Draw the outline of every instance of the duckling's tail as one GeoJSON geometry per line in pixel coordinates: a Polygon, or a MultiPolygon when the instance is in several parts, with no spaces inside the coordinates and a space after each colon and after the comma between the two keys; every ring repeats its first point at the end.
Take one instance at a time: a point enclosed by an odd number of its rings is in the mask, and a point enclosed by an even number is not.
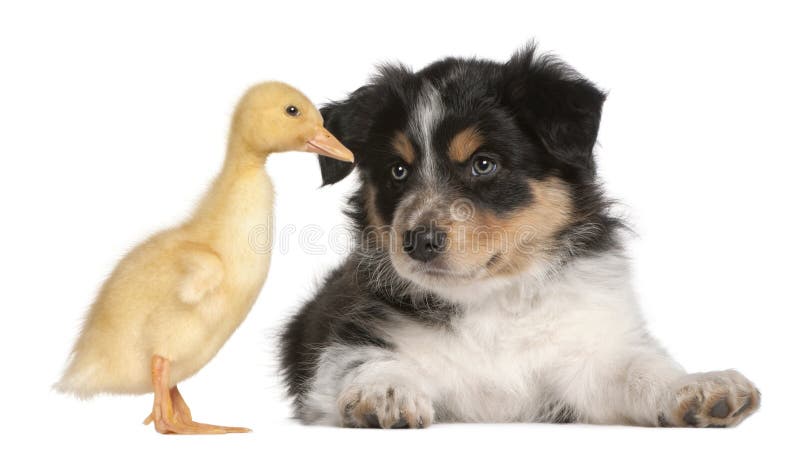
{"type": "Polygon", "coordinates": [[[53,389],[61,393],[73,395],[80,399],[88,399],[98,394],[101,390],[95,389],[99,378],[97,366],[78,367],[73,356],[68,364],[68,366],[61,379],[52,386],[53,389]]]}

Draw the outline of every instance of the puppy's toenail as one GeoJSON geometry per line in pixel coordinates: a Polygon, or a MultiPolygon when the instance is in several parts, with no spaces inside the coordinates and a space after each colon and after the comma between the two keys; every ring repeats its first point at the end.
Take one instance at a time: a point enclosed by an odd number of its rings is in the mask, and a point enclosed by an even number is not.
{"type": "Polygon", "coordinates": [[[752,405],[752,397],[748,397],[748,398],[744,405],[736,411],[733,415],[735,417],[741,414],[746,410],[752,405]]]}
{"type": "Polygon", "coordinates": [[[391,426],[392,429],[402,429],[407,428],[410,426],[405,418],[401,418],[391,426]]]}
{"type": "Polygon", "coordinates": [[[683,417],[683,421],[688,425],[693,426],[697,426],[698,422],[696,417],[696,413],[694,409],[689,409],[685,414],[683,417]]]}
{"type": "Polygon", "coordinates": [[[378,417],[375,413],[371,413],[366,415],[364,419],[366,424],[367,424],[367,427],[372,428],[380,428],[380,425],[378,417]]]}
{"type": "Polygon", "coordinates": [[[727,400],[723,399],[716,402],[713,406],[710,411],[710,416],[717,418],[726,418],[730,412],[730,409],[727,403],[727,400]]]}

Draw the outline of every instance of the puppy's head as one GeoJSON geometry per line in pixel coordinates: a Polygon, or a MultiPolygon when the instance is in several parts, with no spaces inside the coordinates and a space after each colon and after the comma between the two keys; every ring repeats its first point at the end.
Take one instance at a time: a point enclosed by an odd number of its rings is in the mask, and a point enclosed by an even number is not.
{"type": "MultiPolygon", "coordinates": [[[[425,287],[433,288],[519,273],[554,256],[575,251],[576,243],[587,238],[586,222],[599,213],[600,197],[594,188],[595,170],[593,151],[605,96],[600,90],[564,64],[552,58],[535,56],[532,48],[524,49],[505,63],[447,58],[415,73],[402,66],[384,67],[370,83],[354,92],[345,100],[322,108],[326,126],[354,151],[362,185],[353,202],[364,243],[389,255],[392,265],[401,276],[425,287]]],[[[324,185],[337,182],[348,174],[352,166],[328,159],[320,159],[324,185]]]]}

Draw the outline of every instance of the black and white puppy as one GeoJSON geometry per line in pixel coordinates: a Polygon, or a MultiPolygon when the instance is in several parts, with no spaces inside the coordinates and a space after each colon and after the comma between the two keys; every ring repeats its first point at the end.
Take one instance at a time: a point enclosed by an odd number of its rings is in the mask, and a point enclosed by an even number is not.
{"type": "MultiPolygon", "coordinates": [[[[299,418],[306,423],[366,427],[423,427],[435,422],[557,422],[712,427],[735,426],[758,408],[761,396],[753,384],[735,370],[687,374],[647,332],[633,292],[621,236],[623,225],[613,216],[597,182],[593,152],[605,95],[590,82],[556,58],[536,55],[532,47],[521,50],[506,63],[448,57],[415,73],[402,66],[383,67],[370,83],[322,110],[326,127],[355,153],[360,187],[349,201],[359,247],[329,276],[317,294],[291,320],[282,334],[282,368],[299,418]]],[[[336,183],[351,171],[350,165],[327,159],[320,160],[324,184],[336,183]]]]}

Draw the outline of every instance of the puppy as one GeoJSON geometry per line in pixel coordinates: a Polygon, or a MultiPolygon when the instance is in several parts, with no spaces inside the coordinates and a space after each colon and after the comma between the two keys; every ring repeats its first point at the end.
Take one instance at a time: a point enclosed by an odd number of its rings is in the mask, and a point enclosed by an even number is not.
{"type": "MultiPolygon", "coordinates": [[[[317,294],[290,320],[282,334],[282,368],[297,415],[305,423],[361,427],[425,427],[434,422],[573,422],[654,426],[724,427],[736,425],[759,407],[760,393],[749,380],[734,370],[687,374],[647,332],[633,292],[622,240],[623,224],[613,216],[597,180],[593,152],[605,96],[597,87],[557,58],[538,55],[528,46],[503,64],[477,59],[443,59],[416,73],[402,66],[386,66],[365,86],[322,110],[326,126],[355,152],[360,186],[349,202],[357,248],[327,279],[317,294]]],[[[324,184],[336,183],[349,173],[351,165],[320,159],[324,184]]]]}

